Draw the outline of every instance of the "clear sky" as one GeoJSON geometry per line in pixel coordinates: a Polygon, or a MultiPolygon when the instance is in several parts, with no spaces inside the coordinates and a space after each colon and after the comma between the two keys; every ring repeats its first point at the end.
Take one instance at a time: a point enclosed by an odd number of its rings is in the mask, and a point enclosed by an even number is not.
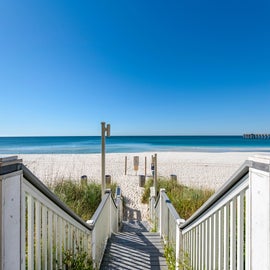
{"type": "Polygon", "coordinates": [[[112,125],[112,135],[202,135],[241,134],[247,132],[270,133],[270,0],[243,1],[235,0],[177,0],[173,1],[117,0],[76,0],[8,0],[0,2],[0,103],[1,113],[0,136],[55,135],[100,135],[100,122],[104,121],[112,125]]]}

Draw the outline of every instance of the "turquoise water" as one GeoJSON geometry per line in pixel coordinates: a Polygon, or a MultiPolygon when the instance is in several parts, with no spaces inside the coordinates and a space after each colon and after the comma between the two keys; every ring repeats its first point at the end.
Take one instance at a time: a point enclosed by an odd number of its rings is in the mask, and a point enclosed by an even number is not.
{"type": "MultiPolygon", "coordinates": [[[[213,152],[236,151],[261,151],[270,152],[270,140],[249,139],[245,139],[241,136],[113,136],[106,139],[106,153],[144,152],[165,151],[209,151],[213,152]]],[[[0,154],[45,154],[52,153],[56,154],[65,153],[67,154],[100,153],[101,149],[101,140],[100,136],[64,136],[60,137],[0,137],[0,154]]]]}

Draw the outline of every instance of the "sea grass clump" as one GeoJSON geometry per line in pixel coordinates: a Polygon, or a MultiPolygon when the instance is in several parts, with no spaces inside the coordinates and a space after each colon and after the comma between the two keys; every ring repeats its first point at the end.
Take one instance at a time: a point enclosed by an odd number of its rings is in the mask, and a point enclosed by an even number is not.
{"type": "MultiPolygon", "coordinates": [[[[158,192],[161,188],[165,188],[167,195],[181,218],[188,219],[197,209],[201,207],[203,203],[207,201],[214,191],[209,189],[202,189],[189,187],[181,184],[178,184],[175,180],[171,180],[163,178],[159,178],[157,184],[158,192]]],[[[153,179],[149,179],[146,183],[144,192],[142,198],[142,203],[148,203],[149,198],[150,194],[150,187],[153,186],[153,179]]]]}
{"type": "MultiPolygon", "coordinates": [[[[88,220],[91,218],[98,207],[101,201],[101,185],[94,182],[87,183],[83,183],[68,179],[70,180],[64,180],[60,182],[57,182],[49,187],[59,198],[65,204],[79,216],[84,220],[88,220]]],[[[108,187],[112,190],[113,194],[116,188],[116,184],[113,184],[108,187]]]]}

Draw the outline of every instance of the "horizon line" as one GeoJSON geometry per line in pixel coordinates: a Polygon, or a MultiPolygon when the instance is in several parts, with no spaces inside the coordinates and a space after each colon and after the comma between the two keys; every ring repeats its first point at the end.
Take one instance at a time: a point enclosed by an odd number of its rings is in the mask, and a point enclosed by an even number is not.
{"type": "MultiPolygon", "coordinates": [[[[109,137],[156,137],[160,136],[167,137],[172,137],[177,136],[182,137],[186,136],[190,137],[203,136],[242,136],[246,134],[267,134],[265,133],[244,133],[242,134],[168,134],[148,135],[150,134],[142,135],[143,134],[137,135],[130,135],[132,134],[124,135],[112,135],[109,137]]],[[[13,138],[24,137],[99,137],[102,135],[4,135],[0,135],[0,138],[10,138],[15,137],[13,138]]]]}

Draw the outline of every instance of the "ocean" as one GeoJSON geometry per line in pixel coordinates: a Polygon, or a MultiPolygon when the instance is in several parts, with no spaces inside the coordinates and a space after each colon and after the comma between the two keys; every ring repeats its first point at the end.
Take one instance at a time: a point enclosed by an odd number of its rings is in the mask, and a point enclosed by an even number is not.
{"type": "MultiPolygon", "coordinates": [[[[270,139],[245,139],[241,136],[112,136],[106,139],[106,153],[126,153],[147,152],[170,151],[189,151],[193,152],[200,151],[218,152],[241,151],[251,151],[270,152],[270,139]]],[[[55,137],[0,137],[0,154],[78,154],[101,153],[101,136],[59,136],[55,137]]]]}

